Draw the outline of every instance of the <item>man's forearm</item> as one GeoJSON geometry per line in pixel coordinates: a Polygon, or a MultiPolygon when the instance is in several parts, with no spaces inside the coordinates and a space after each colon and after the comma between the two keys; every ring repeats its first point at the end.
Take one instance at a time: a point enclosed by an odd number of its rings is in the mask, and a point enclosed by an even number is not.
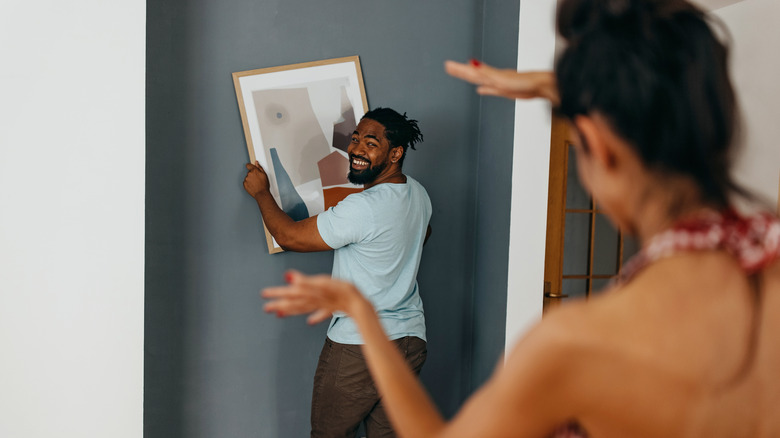
{"type": "Polygon", "coordinates": [[[268,231],[283,249],[300,252],[332,250],[324,241],[320,235],[317,226],[317,217],[313,216],[296,222],[280,208],[269,191],[265,190],[258,193],[253,197],[257,203],[268,231]]]}
{"type": "Polygon", "coordinates": [[[272,236],[279,242],[284,241],[286,236],[286,232],[295,224],[295,221],[281,209],[269,191],[262,191],[254,197],[260,210],[265,225],[272,236]]]}

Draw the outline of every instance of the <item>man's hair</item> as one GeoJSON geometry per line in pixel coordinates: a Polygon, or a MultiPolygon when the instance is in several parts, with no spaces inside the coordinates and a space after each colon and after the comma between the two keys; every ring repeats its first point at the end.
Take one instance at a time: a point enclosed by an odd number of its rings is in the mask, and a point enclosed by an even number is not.
{"type": "Polygon", "coordinates": [[[399,161],[399,165],[402,165],[406,156],[406,152],[409,147],[415,150],[415,145],[423,140],[423,136],[418,126],[417,120],[409,119],[405,114],[400,114],[394,110],[389,108],[378,107],[366,113],[362,118],[374,120],[384,126],[385,130],[385,135],[389,142],[392,148],[400,146],[403,147],[404,153],[399,161]]]}

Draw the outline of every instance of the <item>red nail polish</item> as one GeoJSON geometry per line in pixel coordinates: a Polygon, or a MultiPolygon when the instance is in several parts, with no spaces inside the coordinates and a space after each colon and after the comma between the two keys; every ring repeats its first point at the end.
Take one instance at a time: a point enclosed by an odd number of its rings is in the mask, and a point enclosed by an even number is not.
{"type": "Polygon", "coordinates": [[[286,272],[284,277],[286,282],[289,283],[293,282],[292,281],[292,273],[290,272],[286,272]]]}
{"type": "Polygon", "coordinates": [[[475,67],[478,67],[482,65],[483,64],[479,61],[473,58],[471,59],[470,60],[470,64],[475,67]]]}
{"type": "Polygon", "coordinates": [[[277,311],[276,314],[277,318],[279,318],[284,317],[284,313],[281,311],[277,311]]]}

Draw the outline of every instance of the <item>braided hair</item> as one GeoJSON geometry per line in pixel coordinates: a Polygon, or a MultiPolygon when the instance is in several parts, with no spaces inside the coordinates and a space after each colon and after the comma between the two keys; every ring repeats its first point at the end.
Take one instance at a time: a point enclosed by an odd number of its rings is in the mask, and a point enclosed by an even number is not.
{"type": "Polygon", "coordinates": [[[415,145],[423,140],[423,136],[418,126],[417,120],[408,118],[405,112],[403,115],[389,108],[378,107],[366,113],[362,118],[366,118],[377,122],[384,126],[385,130],[385,135],[392,147],[403,146],[404,152],[398,164],[402,166],[408,148],[415,149],[415,145]]]}

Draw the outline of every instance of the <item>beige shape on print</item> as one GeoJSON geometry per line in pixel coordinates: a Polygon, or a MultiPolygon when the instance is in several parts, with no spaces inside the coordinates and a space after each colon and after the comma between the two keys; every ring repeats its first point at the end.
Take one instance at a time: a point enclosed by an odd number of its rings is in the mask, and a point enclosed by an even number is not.
{"type": "Polygon", "coordinates": [[[318,161],[330,153],[328,141],[321,129],[310,100],[308,90],[303,88],[259,90],[252,93],[267,163],[271,163],[270,148],[276,148],[280,160],[295,187],[315,179],[319,179],[318,161]]]}

